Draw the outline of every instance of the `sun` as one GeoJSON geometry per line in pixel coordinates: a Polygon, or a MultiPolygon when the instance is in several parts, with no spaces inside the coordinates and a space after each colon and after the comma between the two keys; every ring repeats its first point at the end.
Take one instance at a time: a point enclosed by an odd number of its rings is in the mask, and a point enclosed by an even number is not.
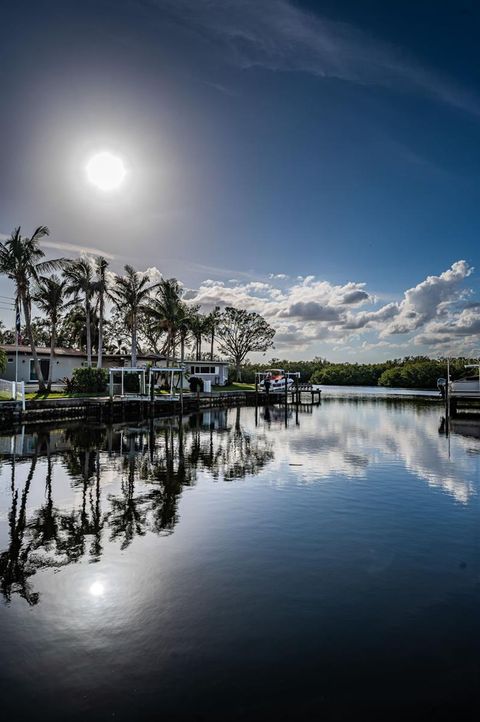
{"type": "Polygon", "coordinates": [[[97,581],[93,583],[92,583],[89,589],[90,594],[96,597],[104,596],[103,595],[105,590],[104,586],[101,582],[97,581]]]}
{"type": "Polygon", "coordinates": [[[122,159],[108,152],[102,152],[93,156],[88,162],[86,168],[88,180],[94,185],[103,191],[110,191],[119,187],[123,182],[126,174],[126,170],[122,159]]]}

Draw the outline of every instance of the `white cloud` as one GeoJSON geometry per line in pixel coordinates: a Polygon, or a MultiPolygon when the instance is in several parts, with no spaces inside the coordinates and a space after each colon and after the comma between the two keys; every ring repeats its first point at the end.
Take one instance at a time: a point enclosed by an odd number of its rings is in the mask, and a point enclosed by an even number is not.
{"type": "Polygon", "coordinates": [[[460,260],[455,263],[447,270],[438,276],[429,276],[416,286],[406,291],[404,297],[398,308],[398,313],[387,327],[381,332],[385,335],[390,334],[401,334],[416,330],[438,316],[446,316],[449,305],[463,297],[466,293],[461,284],[473,271],[466,261],[460,260]]]}
{"type": "Polygon", "coordinates": [[[163,278],[163,274],[160,271],[156,266],[152,266],[152,267],[147,268],[143,275],[147,277],[151,283],[157,283],[163,278]]]}
{"type": "Polygon", "coordinates": [[[86,245],[58,242],[42,239],[41,244],[43,247],[66,251],[70,251],[76,254],[90,254],[104,257],[110,260],[116,258],[112,254],[100,249],[86,245]]]}

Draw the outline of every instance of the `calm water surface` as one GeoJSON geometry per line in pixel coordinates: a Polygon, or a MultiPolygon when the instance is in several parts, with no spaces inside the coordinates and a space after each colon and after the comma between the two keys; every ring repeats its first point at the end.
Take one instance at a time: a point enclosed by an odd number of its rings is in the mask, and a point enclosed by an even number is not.
{"type": "Polygon", "coordinates": [[[2,720],[278,720],[353,719],[366,710],[394,717],[477,719],[480,711],[480,533],[479,520],[480,432],[474,423],[458,423],[449,438],[439,432],[441,405],[428,401],[333,398],[285,417],[282,408],[208,411],[185,419],[162,419],[143,426],[68,425],[1,437],[0,500],[0,681],[2,720]]]}

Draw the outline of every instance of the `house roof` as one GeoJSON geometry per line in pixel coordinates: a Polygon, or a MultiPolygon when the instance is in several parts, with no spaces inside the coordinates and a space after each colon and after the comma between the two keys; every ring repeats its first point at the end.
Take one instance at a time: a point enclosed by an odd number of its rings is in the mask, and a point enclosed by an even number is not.
{"type": "MultiPolygon", "coordinates": [[[[86,358],[86,352],[78,349],[69,349],[58,347],[55,350],[55,356],[60,357],[73,357],[86,358]]],[[[8,354],[14,354],[16,351],[16,345],[12,344],[1,344],[0,348],[8,354]]],[[[144,359],[161,359],[165,358],[164,356],[152,354],[137,354],[137,358],[144,359]]],[[[118,359],[128,357],[130,354],[114,354],[104,353],[103,356],[106,359],[118,359]]],[[[43,356],[45,355],[50,356],[50,348],[38,346],[36,349],[38,355],[43,356]]],[[[24,354],[31,355],[31,348],[27,345],[19,345],[18,350],[20,354],[24,354]]],[[[92,352],[92,358],[96,358],[97,354],[92,352]]]]}
{"type": "Polygon", "coordinates": [[[204,359],[199,360],[185,359],[184,362],[185,364],[196,365],[229,365],[229,361],[222,361],[214,359],[213,361],[204,359]]]}
{"type": "MultiPolygon", "coordinates": [[[[76,357],[86,359],[86,352],[81,350],[58,347],[55,350],[55,356],[60,357],[76,357]]],[[[228,365],[229,361],[221,361],[216,359],[212,361],[204,359],[199,360],[191,359],[185,359],[183,363],[191,365],[228,365]]],[[[159,354],[149,353],[147,354],[137,354],[137,359],[161,360],[165,360],[166,356],[159,354]]],[[[0,344],[0,349],[4,350],[6,354],[14,354],[17,348],[15,344],[0,344]]],[[[122,354],[115,354],[103,353],[104,359],[118,359],[130,357],[130,353],[122,354]]],[[[39,356],[50,356],[50,348],[37,346],[36,351],[39,356]]],[[[24,354],[31,355],[31,349],[29,345],[19,345],[18,350],[20,354],[24,354]]],[[[92,358],[97,359],[97,353],[92,353],[92,358]]],[[[174,360],[177,364],[178,359],[174,360]]]]}

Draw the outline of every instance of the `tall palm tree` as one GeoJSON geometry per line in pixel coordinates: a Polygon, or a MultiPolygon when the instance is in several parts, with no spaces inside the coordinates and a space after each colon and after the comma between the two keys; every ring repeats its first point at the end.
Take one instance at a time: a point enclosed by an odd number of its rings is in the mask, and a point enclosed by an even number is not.
{"type": "Polygon", "coordinates": [[[109,286],[107,277],[108,261],[102,256],[98,256],[95,261],[96,271],[96,280],[95,285],[98,296],[98,319],[99,317],[98,327],[97,367],[101,369],[102,363],[104,334],[103,329],[104,325],[105,307],[105,301],[109,294],[109,286]]]}
{"type": "Polygon", "coordinates": [[[220,306],[215,306],[214,310],[207,316],[206,321],[206,325],[210,335],[210,360],[213,361],[214,359],[214,346],[216,330],[221,316],[220,310],[220,306]]]}
{"type": "Polygon", "coordinates": [[[201,360],[202,346],[202,340],[209,330],[208,320],[206,316],[198,312],[198,308],[197,310],[192,311],[190,323],[190,329],[195,341],[195,360],[201,360]]]}
{"type": "Polygon", "coordinates": [[[31,320],[31,282],[38,282],[41,274],[56,270],[62,267],[65,263],[65,259],[44,260],[45,253],[40,246],[40,240],[44,237],[49,235],[49,229],[45,226],[38,226],[30,238],[21,236],[21,227],[16,228],[8,239],[0,244],[0,273],[4,274],[14,282],[17,303],[23,308],[27,335],[30,343],[35,369],[40,391],[45,391],[45,385],[36,349],[31,320]]]}
{"type": "Polygon", "coordinates": [[[88,258],[80,258],[68,264],[65,269],[65,273],[68,283],[66,290],[67,294],[73,294],[77,299],[79,295],[83,295],[83,299],[86,325],[86,336],[87,366],[91,368],[92,362],[92,339],[91,330],[92,308],[92,300],[96,290],[94,271],[92,264],[88,258]]]}
{"type": "Polygon", "coordinates": [[[162,279],[158,284],[156,295],[149,303],[147,311],[157,322],[160,329],[166,332],[167,336],[165,345],[166,361],[168,367],[169,359],[174,356],[176,345],[177,336],[182,326],[186,335],[186,321],[187,313],[186,306],[181,298],[182,294],[181,286],[175,278],[169,279],[162,279]]]}
{"type": "Polygon", "coordinates": [[[135,367],[137,363],[137,327],[138,315],[146,310],[146,302],[151,290],[152,286],[149,286],[149,280],[148,276],[136,271],[129,265],[125,265],[126,276],[116,276],[115,284],[111,291],[112,298],[117,305],[126,315],[126,320],[131,333],[131,367],[135,367]]]}
{"type": "Polygon", "coordinates": [[[57,339],[57,328],[61,311],[71,302],[65,303],[65,293],[68,282],[64,279],[60,279],[56,274],[49,277],[40,277],[34,289],[34,292],[32,297],[36,305],[46,316],[50,324],[50,357],[49,370],[47,382],[47,390],[51,391],[52,375],[55,356],[55,350],[57,339]]]}
{"type": "Polygon", "coordinates": [[[177,323],[178,331],[180,339],[180,362],[183,363],[185,356],[185,342],[187,337],[191,330],[191,309],[184,303],[182,303],[179,312],[177,323]]]}

